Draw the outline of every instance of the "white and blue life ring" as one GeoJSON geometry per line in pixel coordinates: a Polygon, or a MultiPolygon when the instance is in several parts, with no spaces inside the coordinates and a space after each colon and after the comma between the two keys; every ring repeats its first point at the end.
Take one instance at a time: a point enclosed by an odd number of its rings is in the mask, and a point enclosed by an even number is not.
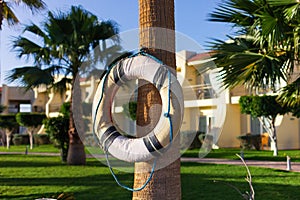
{"type": "Polygon", "coordinates": [[[154,158],[170,145],[172,141],[178,134],[183,118],[183,96],[182,89],[175,75],[173,75],[168,67],[159,62],[155,58],[148,56],[139,54],[134,56],[123,59],[117,62],[102,79],[96,91],[93,103],[93,121],[94,133],[103,150],[109,153],[116,158],[128,162],[141,162],[148,161],[154,158]],[[143,79],[153,84],[159,92],[162,102],[162,110],[160,117],[154,129],[145,136],[140,138],[127,138],[120,133],[115,126],[112,117],[112,102],[119,87],[126,82],[135,79],[143,79]]]}

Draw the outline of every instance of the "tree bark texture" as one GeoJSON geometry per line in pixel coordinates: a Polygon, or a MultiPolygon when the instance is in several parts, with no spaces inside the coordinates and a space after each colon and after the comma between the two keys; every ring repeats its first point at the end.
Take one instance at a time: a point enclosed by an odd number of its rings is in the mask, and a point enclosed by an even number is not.
{"type": "Polygon", "coordinates": [[[70,112],[69,135],[69,146],[67,159],[67,163],[71,165],[85,165],[86,163],[86,157],[84,149],[84,145],[81,139],[84,138],[78,134],[83,134],[84,129],[83,128],[81,98],[80,82],[79,83],[79,80],[73,82],[72,93],[73,97],[71,98],[70,107],[70,112]],[[75,124],[74,118],[76,118],[77,123],[75,124]],[[77,109],[75,113],[73,109],[77,109]]]}
{"type": "MultiPolygon", "coordinates": [[[[148,53],[156,57],[172,68],[176,69],[175,58],[175,51],[174,0],[139,0],[139,16],[140,38],[140,47],[142,48],[148,53]]],[[[156,170],[149,184],[141,191],[133,193],[133,200],[144,199],[161,199],[168,200],[181,199],[180,166],[179,157],[176,161],[166,167],[156,170]]],[[[161,106],[152,106],[155,105],[161,105],[161,98],[156,88],[152,84],[139,80],[137,115],[137,136],[142,137],[154,128],[159,118],[161,111],[161,106]]],[[[142,186],[149,177],[152,165],[152,162],[144,163],[135,163],[134,189],[142,186]]]]}

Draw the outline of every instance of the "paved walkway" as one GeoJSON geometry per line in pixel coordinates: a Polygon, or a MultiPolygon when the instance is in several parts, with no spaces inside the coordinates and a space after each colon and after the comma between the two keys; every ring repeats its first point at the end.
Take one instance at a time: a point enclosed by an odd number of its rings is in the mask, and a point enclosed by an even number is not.
{"type": "MultiPolygon", "coordinates": [[[[242,161],[240,160],[219,159],[215,158],[190,158],[182,157],[181,160],[183,162],[192,162],[201,163],[218,164],[239,165],[243,165],[242,161]]],[[[272,161],[263,161],[249,160],[245,160],[247,166],[255,166],[260,167],[271,168],[281,170],[287,170],[287,164],[286,162],[272,161]]],[[[57,153],[46,153],[32,152],[28,152],[28,155],[37,155],[54,156],[58,156],[61,154],[57,153]]],[[[300,172],[300,162],[291,162],[291,171],[298,172],[300,172]]],[[[18,152],[0,152],[0,155],[9,154],[24,154],[26,153],[18,152]]],[[[90,155],[86,156],[89,157],[93,157],[90,155]]],[[[100,157],[104,157],[104,154],[103,156],[100,157]]]]}

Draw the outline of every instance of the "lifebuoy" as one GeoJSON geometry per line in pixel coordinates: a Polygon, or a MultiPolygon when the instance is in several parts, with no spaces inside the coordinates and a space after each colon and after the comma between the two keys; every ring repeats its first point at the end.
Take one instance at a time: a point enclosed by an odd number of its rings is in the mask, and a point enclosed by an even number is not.
{"type": "Polygon", "coordinates": [[[123,59],[116,63],[100,82],[94,97],[93,105],[94,133],[103,149],[108,152],[113,156],[121,160],[129,162],[138,162],[147,161],[154,158],[164,150],[171,143],[170,138],[170,131],[172,136],[171,140],[177,136],[183,119],[183,96],[181,87],[175,76],[170,71],[167,66],[164,65],[151,57],[143,55],[138,55],[124,59],[123,59]],[[111,112],[113,99],[119,87],[126,82],[134,79],[143,79],[153,84],[158,90],[162,100],[162,110],[159,121],[153,130],[144,137],[140,138],[128,138],[122,135],[116,128],[113,121],[111,112]]]}

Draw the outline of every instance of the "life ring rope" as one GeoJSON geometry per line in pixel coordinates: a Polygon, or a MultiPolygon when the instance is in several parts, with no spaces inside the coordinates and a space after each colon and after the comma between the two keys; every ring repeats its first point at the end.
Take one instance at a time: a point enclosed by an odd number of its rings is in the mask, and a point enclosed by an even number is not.
{"type": "MultiPolygon", "coordinates": [[[[143,138],[144,143],[149,152],[155,155],[155,156],[151,171],[149,176],[145,183],[139,188],[131,188],[122,184],[118,179],[116,175],[113,170],[109,160],[109,153],[108,149],[115,139],[122,135],[112,126],[108,127],[101,137],[102,138],[98,138],[96,134],[97,130],[96,129],[96,118],[101,102],[103,99],[104,93],[102,92],[99,100],[96,107],[95,112],[96,113],[93,120],[93,133],[94,137],[98,143],[104,151],[107,164],[111,173],[115,180],[118,185],[123,188],[133,192],[140,191],[145,188],[152,178],[155,170],[157,158],[157,155],[162,154],[159,150],[164,148],[160,143],[155,135],[150,135],[143,138]]],[[[169,144],[171,144],[173,140],[173,126],[171,114],[170,115],[171,109],[171,73],[169,69],[167,71],[168,80],[167,105],[167,111],[163,114],[165,118],[168,118],[170,128],[169,129],[169,144]]],[[[118,82],[120,82],[120,86],[127,81],[126,76],[124,80],[124,70],[120,64],[113,72],[113,77],[116,84],[119,85],[118,82]]],[[[128,58],[132,58],[136,56],[141,55],[146,56],[152,59],[158,63],[163,65],[163,62],[152,55],[151,55],[141,50],[134,54],[127,57],[128,58]]],[[[102,89],[104,92],[105,88],[105,84],[108,78],[111,71],[121,60],[117,62],[116,62],[109,67],[105,74],[103,78],[103,82],[102,89]]],[[[160,82],[165,80],[166,77],[158,77],[162,80],[157,80],[156,88],[160,89],[160,82]]]]}

